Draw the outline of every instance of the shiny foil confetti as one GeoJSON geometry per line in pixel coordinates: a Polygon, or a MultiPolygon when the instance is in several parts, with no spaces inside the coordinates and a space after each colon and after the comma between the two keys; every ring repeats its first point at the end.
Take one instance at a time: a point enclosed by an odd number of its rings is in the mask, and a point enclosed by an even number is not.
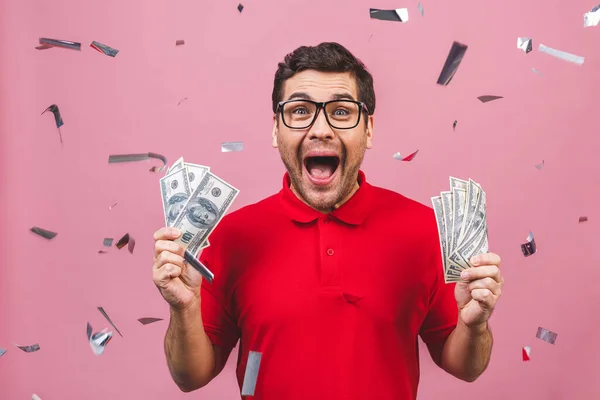
{"type": "Polygon", "coordinates": [[[130,237],[129,233],[126,233],[116,244],[117,249],[121,249],[127,245],[130,253],[133,254],[134,249],[135,245],[135,241],[134,239],[130,237]]]}
{"type": "Polygon", "coordinates": [[[582,216],[580,217],[579,218],[579,223],[587,222],[588,221],[588,217],[586,216],[582,216]]]}
{"type": "Polygon", "coordinates": [[[178,104],[178,107],[183,101],[189,99],[186,97],[182,99],[181,99],[178,104]]]}
{"type": "Polygon", "coordinates": [[[241,395],[244,396],[253,396],[255,392],[256,384],[258,377],[259,369],[262,356],[261,352],[250,351],[248,356],[242,388],[241,395]]]}
{"type": "Polygon", "coordinates": [[[406,23],[409,18],[408,13],[408,9],[404,8],[395,9],[391,10],[384,10],[380,9],[370,8],[370,18],[380,20],[406,23]]]}
{"type": "Polygon", "coordinates": [[[185,41],[183,40],[176,40],[176,46],[181,46],[185,44],[185,41]]]}
{"type": "Polygon", "coordinates": [[[109,205],[109,210],[112,210],[117,204],[117,202],[113,203],[110,207],[109,205]]]}
{"type": "Polygon", "coordinates": [[[119,330],[112,321],[103,308],[104,307],[98,307],[98,309],[111,325],[117,332],[121,337],[123,337],[119,330]]]}
{"type": "Polygon", "coordinates": [[[526,54],[532,51],[532,39],[528,37],[518,37],[517,40],[517,48],[523,50],[526,54]]]}
{"type": "Polygon", "coordinates": [[[106,346],[110,341],[112,339],[113,333],[105,329],[103,331],[95,333],[91,333],[93,332],[92,326],[91,326],[88,321],[87,326],[87,335],[88,341],[92,350],[93,350],[94,354],[99,355],[103,354],[106,346]]]}
{"type": "Polygon", "coordinates": [[[57,236],[57,233],[41,228],[35,226],[30,229],[30,230],[35,233],[45,238],[50,240],[57,236]]]}
{"type": "Polygon", "coordinates": [[[523,244],[521,244],[521,249],[524,256],[527,257],[532,255],[536,253],[537,249],[537,246],[535,242],[534,236],[532,232],[530,232],[527,238],[527,242],[523,244]]]}
{"type": "Polygon", "coordinates": [[[522,348],[522,357],[523,361],[530,361],[531,348],[530,346],[526,346],[522,348]]]}
{"type": "Polygon", "coordinates": [[[93,48],[99,52],[111,57],[115,57],[119,51],[119,50],[115,49],[104,44],[100,43],[96,41],[93,41],[89,46],[93,48]]]}
{"type": "Polygon", "coordinates": [[[239,4],[238,4],[237,8],[240,13],[241,13],[244,7],[241,3],[239,4]]]}
{"type": "Polygon", "coordinates": [[[421,14],[423,17],[424,15],[424,9],[421,3],[419,2],[417,6],[417,8],[421,14]]]}
{"type": "Polygon", "coordinates": [[[80,51],[81,49],[81,43],[71,41],[46,38],[39,38],[39,44],[42,45],[40,49],[43,49],[53,47],[59,47],[67,49],[75,50],[80,51]]]}
{"type": "Polygon", "coordinates": [[[563,51],[551,48],[546,46],[542,44],[539,44],[538,49],[540,51],[556,58],[579,65],[581,65],[584,63],[585,57],[579,56],[563,51]]]}
{"type": "Polygon", "coordinates": [[[454,132],[457,125],[458,121],[456,119],[453,123],[453,128],[454,132]]]}
{"type": "Polygon", "coordinates": [[[503,98],[503,96],[487,95],[482,95],[484,96],[480,96],[476,97],[483,103],[486,103],[492,101],[503,98]]]}
{"type": "Polygon", "coordinates": [[[584,14],[584,28],[586,27],[590,27],[597,26],[600,22],[600,5],[597,5],[590,11],[584,14]]]}
{"type": "Polygon", "coordinates": [[[555,344],[555,343],[557,337],[557,333],[553,332],[542,327],[538,327],[537,334],[536,332],[536,337],[551,344],[555,344]]]}
{"type": "Polygon", "coordinates": [[[203,277],[205,279],[211,284],[212,284],[214,278],[214,274],[195,257],[192,253],[187,250],[185,250],[184,254],[184,258],[186,262],[199,272],[203,277]]]}
{"type": "Polygon", "coordinates": [[[419,150],[416,150],[416,151],[409,155],[405,157],[402,157],[401,153],[398,152],[393,155],[393,159],[394,157],[396,160],[408,162],[414,159],[414,158],[417,154],[419,150]]]}
{"type": "Polygon", "coordinates": [[[541,163],[535,165],[535,167],[536,169],[540,170],[544,167],[545,163],[545,162],[543,159],[541,163]]]}
{"type": "Polygon", "coordinates": [[[224,152],[238,152],[243,150],[243,142],[225,142],[221,144],[221,151],[224,152]]]}
{"type": "Polygon", "coordinates": [[[449,84],[458,69],[467,50],[468,46],[461,43],[455,41],[452,45],[441,72],[437,80],[437,84],[445,86],[449,84]]]}
{"type": "Polygon", "coordinates": [[[41,400],[41,398],[36,394],[32,394],[32,400],[41,400]]]}
{"type": "Polygon", "coordinates": [[[145,318],[139,318],[138,320],[142,325],[146,325],[160,321],[164,320],[161,318],[147,317],[143,317],[145,318]]]}
{"type": "Polygon", "coordinates": [[[103,246],[107,247],[111,247],[114,239],[112,238],[104,238],[103,242],[103,246]]]}
{"type": "Polygon", "coordinates": [[[1,348],[0,349],[0,357],[4,355],[7,351],[7,349],[1,348]]]}
{"type": "Polygon", "coordinates": [[[149,170],[152,172],[160,172],[166,168],[167,160],[165,156],[156,153],[148,152],[150,153],[126,154],[119,154],[109,155],[108,163],[117,163],[132,162],[145,161],[151,158],[157,159],[162,161],[163,165],[159,167],[153,167],[149,170]]]}
{"type": "Polygon", "coordinates": [[[59,136],[61,144],[63,143],[62,136],[60,129],[60,127],[64,125],[64,124],[59,108],[56,104],[53,104],[43,111],[41,115],[42,115],[48,111],[53,113],[55,119],[55,123],[59,133],[59,136]]]}
{"type": "Polygon", "coordinates": [[[30,353],[35,352],[40,350],[40,348],[39,344],[32,344],[34,345],[22,346],[17,345],[18,348],[27,353],[30,353]]]}
{"type": "Polygon", "coordinates": [[[538,70],[532,67],[531,69],[532,71],[533,72],[541,76],[542,76],[542,73],[538,70]]]}

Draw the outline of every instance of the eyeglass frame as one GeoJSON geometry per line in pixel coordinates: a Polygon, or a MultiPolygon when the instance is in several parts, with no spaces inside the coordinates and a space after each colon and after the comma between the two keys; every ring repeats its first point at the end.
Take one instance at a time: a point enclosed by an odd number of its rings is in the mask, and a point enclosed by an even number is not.
{"type": "Polygon", "coordinates": [[[329,126],[334,129],[347,130],[356,128],[360,122],[362,113],[365,112],[369,115],[369,111],[365,103],[350,99],[336,99],[323,102],[318,102],[307,99],[291,99],[289,100],[278,102],[277,113],[281,113],[282,121],[287,128],[300,130],[310,128],[314,124],[318,117],[320,110],[323,109],[324,111],[325,118],[329,126]],[[343,128],[339,128],[332,125],[326,112],[325,111],[325,107],[329,104],[335,102],[350,102],[359,105],[359,113],[357,121],[354,126],[343,128]],[[285,104],[293,102],[301,102],[301,101],[310,103],[316,105],[316,111],[312,120],[307,126],[301,127],[292,127],[286,123],[285,119],[283,116],[283,108],[285,104]]]}

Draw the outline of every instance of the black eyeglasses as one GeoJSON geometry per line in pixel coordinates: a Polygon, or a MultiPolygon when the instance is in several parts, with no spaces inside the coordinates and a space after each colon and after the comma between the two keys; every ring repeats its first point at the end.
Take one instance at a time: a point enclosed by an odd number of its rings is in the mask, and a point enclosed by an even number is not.
{"type": "Polygon", "coordinates": [[[286,100],[278,103],[278,112],[281,112],[282,120],[285,126],[292,129],[307,129],[314,123],[321,109],[325,110],[325,117],[329,125],[335,129],[353,129],[359,124],[363,110],[368,113],[368,109],[364,103],[352,100],[334,100],[323,102],[317,102],[309,100],[286,100]]]}

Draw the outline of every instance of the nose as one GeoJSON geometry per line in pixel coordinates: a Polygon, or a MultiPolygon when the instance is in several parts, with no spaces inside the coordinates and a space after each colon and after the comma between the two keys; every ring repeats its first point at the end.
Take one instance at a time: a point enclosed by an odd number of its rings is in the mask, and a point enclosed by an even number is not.
{"type": "Polygon", "coordinates": [[[308,135],[308,139],[326,140],[330,140],[334,138],[334,133],[331,127],[328,123],[326,118],[324,109],[319,109],[316,119],[310,128],[308,135]]]}

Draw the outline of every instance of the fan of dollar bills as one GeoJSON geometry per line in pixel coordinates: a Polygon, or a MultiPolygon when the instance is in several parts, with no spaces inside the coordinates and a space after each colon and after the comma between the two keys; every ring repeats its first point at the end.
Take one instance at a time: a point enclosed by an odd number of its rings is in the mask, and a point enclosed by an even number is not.
{"type": "Polygon", "coordinates": [[[239,190],[210,172],[210,168],[206,166],[184,162],[182,156],[168,169],[164,177],[160,179],[161,192],[166,227],[175,227],[183,233],[176,241],[186,249],[186,260],[202,273],[206,278],[212,281],[212,273],[196,259],[200,250],[209,246],[208,237],[218,224],[226,213],[239,193],[239,190]]]}
{"type": "Polygon", "coordinates": [[[486,195],[479,184],[470,179],[465,181],[450,176],[450,191],[441,192],[441,195],[431,198],[439,232],[445,279],[446,283],[461,281],[460,275],[463,270],[472,267],[469,260],[472,256],[488,252],[488,240],[486,216],[486,195]]]}

